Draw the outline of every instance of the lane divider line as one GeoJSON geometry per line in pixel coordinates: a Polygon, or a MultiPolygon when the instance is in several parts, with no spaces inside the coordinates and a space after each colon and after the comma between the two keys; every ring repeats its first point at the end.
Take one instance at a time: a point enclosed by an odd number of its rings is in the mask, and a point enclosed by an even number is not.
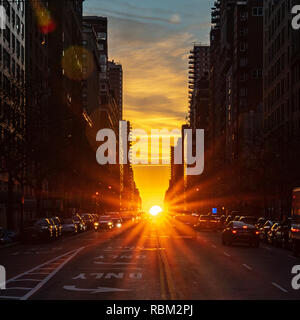
{"type": "Polygon", "coordinates": [[[274,282],[272,282],[272,285],[276,287],[282,291],[283,292],[288,293],[288,291],[276,283],[274,282]]]}
{"type": "Polygon", "coordinates": [[[243,265],[246,269],[251,270],[252,270],[252,267],[251,267],[246,264],[242,264],[242,267],[243,265]]]}

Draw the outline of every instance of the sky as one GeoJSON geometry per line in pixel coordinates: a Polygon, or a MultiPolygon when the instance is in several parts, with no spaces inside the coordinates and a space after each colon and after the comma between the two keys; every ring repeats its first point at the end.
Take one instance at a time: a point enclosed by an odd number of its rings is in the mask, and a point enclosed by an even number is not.
{"type": "MultiPolygon", "coordinates": [[[[84,0],[84,15],[96,15],[108,17],[108,28],[109,58],[121,63],[123,67],[124,111],[124,119],[129,120],[134,128],[143,129],[150,133],[150,129],[180,129],[186,118],[188,107],[188,56],[194,42],[209,43],[210,15],[210,9],[213,5],[213,0],[84,0]]],[[[168,185],[170,174],[169,166],[156,165],[148,166],[134,166],[135,180],[140,191],[143,203],[143,209],[147,211],[153,205],[163,206],[164,195],[168,185]]]]}

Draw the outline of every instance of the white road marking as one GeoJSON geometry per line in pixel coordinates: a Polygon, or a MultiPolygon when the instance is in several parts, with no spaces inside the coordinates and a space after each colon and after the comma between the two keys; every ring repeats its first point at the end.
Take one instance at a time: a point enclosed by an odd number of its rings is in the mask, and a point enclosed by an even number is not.
{"type": "Polygon", "coordinates": [[[76,286],[64,286],[63,288],[66,290],[77,291],[82,292],[82,291],[86,292],[90,292],[90,294],[96,293],[113,292],[123,292],[130,291],[132,290],[126,289],[113,288],[105,287],[100,287],[93,289],[84,289],[76,288],[76,286]]]}
{"type": "Polygon", "coordinates": [[[94,261],[95,264],[106,265],[133,265],[137,263],[133,263],[119,262],[106,262],[94,261]]]}
{"type": "Polygon", "coordinates": [[[263,248],[267,250],[272,251],[272,249],[268,247],[263,246],[262,248],[263,248]]]}
{"type": "Polygon", "coordinates": [[[22,287],[8,287],[4,290],[30,290],[34,288],[22,287]]]}
{"type": "Polygon", "coordinates": [[[246,264],[242,264],[242,266],[243,266],[249,270],[252,270],[252,267],[251,267],[246,264]]]}
{"type": "Polygon", "coordinates": [[[232,256],[226,252],[223,252],[225,256],[230,257],[232,256]]]}
{"type": "Polygon", "coordinates": [[[28,278],[24,280],[25,279],[21,279],[21,277],[30,275],[35,274],[41,274],[46,275],[46,277],[42,279],[35,279],[32,281],[35,281],[39,283],[33,288],[28,288],[23,290],[30,290],[25,295],[17,297],[4,296],[0,295],[0,298],[26,300],[36,292],[47,282],[68,262],[78,253],[85,247],[81,247],[81,248],[74,250],[71,251],[50,260],[30,270],[16,276],[6,281],[7,284],[16,281],[29,281],[28,278]],[[51,268],[52,272],[48,273],[40,272],[37,271],[47,268],[42,268],[54,262],[60,261],[58,260],[62,261],[60,265],[55,269],[51,268]]]}
{"type": "Polygon", "coordinates": [[[281,286],[274,282],[272,282],[272,285],[276,287],[282,291],[286,293],[287,293],[289,292],[285,289],[281,287],[281,286]]]}
{"type": "Polygon", "coordinates": [[[216,245],[212,245],[213,248],[217,248],[217,246],[216,245]]]}

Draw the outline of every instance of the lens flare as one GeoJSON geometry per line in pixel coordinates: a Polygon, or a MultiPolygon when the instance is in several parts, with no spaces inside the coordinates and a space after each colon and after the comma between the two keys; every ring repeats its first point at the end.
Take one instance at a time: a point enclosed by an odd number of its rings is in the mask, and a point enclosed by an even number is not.
{"type": "Polygon", "coordinates": [[[162,213],[162,210],[160,206],[154,205],[156,206],[151,207],[151,209],[149,211],[150,214],[154,216],[157,216],[161,211],[162,213]]]}
{"type": "Polygon", "coordinates": [[[39,0],[31,0],[31,4],[34,10],[37,20],[37,24],[40,30],[43,34],[48,34],[52,32],[56,29],[56,25],[50,13],[39,0]]]}

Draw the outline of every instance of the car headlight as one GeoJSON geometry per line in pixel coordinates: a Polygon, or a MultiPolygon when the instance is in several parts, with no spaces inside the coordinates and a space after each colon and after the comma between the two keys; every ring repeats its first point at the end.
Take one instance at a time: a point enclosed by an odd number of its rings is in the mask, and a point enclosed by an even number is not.
{"type": "Polygon", "coordinates": [[[121,223],[117,223],[117,227],[119,228],[123,225],[121,223]]]}
{"type": "Polygon", "coordinates": [[[94,226],[98,226],[99,224],[100,223],[96,222],[95,221],[94,226]]]}
{"type": "Polygon", "coordinates": [[[112,222],[108,222],[108,225],[111,226],[112,224],[112,222]]]}

